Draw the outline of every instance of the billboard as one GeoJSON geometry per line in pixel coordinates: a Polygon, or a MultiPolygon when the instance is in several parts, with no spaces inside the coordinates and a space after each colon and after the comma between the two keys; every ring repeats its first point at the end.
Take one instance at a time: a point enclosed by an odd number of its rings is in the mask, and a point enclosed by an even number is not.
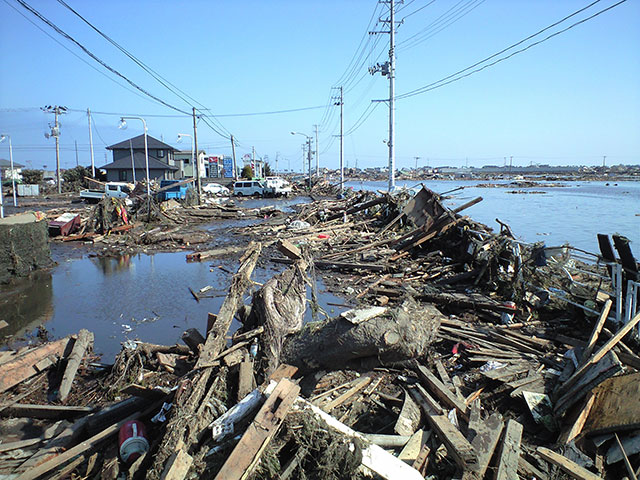
{"type": "Polygon", "coordinates": [[[226,178],[232,178],[234,177],[233,166],[233,161],[232,157],[228,156],[224,156],[226,157],[223,157],[223,172],[224,172],[223,176],[226,178]]]}

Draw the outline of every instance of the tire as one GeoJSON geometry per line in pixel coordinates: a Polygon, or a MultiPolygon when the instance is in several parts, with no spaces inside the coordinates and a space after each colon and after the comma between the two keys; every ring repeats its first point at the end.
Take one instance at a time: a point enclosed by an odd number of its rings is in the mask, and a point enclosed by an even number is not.
{"type": "Polygon", "coordinates": [[[244,195],[240,192],[236,194],[237,197],[241,197],[244,195]]]}

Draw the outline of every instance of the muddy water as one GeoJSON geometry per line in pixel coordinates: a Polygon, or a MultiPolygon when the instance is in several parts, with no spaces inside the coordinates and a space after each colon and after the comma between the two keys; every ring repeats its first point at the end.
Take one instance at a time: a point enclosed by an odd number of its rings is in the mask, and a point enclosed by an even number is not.
{"type": "MultiPolygon", "coordinates": [[[[239,255],[197,263],[186,263],[186,252],[128,255],[117,257],[101,257],[89,256],[84,248],[65,244],[52,244],[52,257],[59,264],[50,272],[44,272],[7,288],[0,289],[0,317],[10,325],[1,331],[2,336],[18,335],[23,341],[9,340],[17,345],[34,340],[37,326],[43,323],[51,338],[58,338],[86,328],[95,333],[95,351],[103,355],[103,361],[110,362],[120,350],[122,341],[138,338],[146,342],[164,344],[179,342],[182,332],[188,328],[196,328],[203,332],[206,324],[208,312],[217,313],[226,295],[232,275],[237,269],[239,255]],[[189,288],[197,292],[206,287],[206,291],[198,303],[191,294],[189,288]]],[[[227,234],[229,228],[254,223],[255,219],[211,223],[202,227],[218,234],[216,247],[234,243],[238,240],[227,234]]],[[[344,300],[327,292],[322,282],[318,277],[319,307],[332,316],[345,310],[344,300]]],[[[272,263],[262,257],[252,278],[261,284],[287,267],[272,263]]],[[[242,206],[258,208],[267,204],[268,200],[245,200],[242,206]]],[[[278,207],[284,210],[300,198],[279,202],[278,207]]],[[[311,311],[307,308],[306,321],[311,320],[311,311]]],[[[233,331],[240,326],[234,320],[233,331]]],[[[245,299],[249,304],[250,292],[245,299]]]]}

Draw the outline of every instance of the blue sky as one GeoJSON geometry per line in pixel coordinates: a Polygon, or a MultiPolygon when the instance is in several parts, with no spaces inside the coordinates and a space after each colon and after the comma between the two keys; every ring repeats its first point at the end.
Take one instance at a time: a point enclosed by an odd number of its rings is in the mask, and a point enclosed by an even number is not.
{"type": "MultiPolygon", "coordinates": [[[[346,163],[362,167],[387,165],[388,108],[382,102],[372,111],[371,100],[389,97],[387,79],[367,72],[367,66],[385,60],[389,35],[368,36],[367,30],[383,30],[380,24],[368,27],[369,18],[386,18],[386,7],[370,0],[170,1],[66,1],[69,5],[121,45],[217,117],[217,130],[233,133],[239,143],[238,156],[250,152],[252,146],[273,165],[279,153],[279,167],[301,170],[302,137],[289,134],[293,130],[313,135],[315,123],[320,125],[320,163],[331,168],[338,167],[338,107],[330,107],[331,86],[346,85],[344,130],[349,132],[365,111],[367,120],[344,139],[346,163]],[[227,116],[246,113],[306,108],[323,107],[275,115],[227,116]],[[355,54],[355,70],[346,70],[355,54]]],[[[398,166],[426,165],[502,164],[504,157],[513,156],[514,164],[601,164],[605,154],[609,164],[640,162],[640,1],[630,0],[603,14],[526,51],[464,79],[396,103],[396,153],[398,166]]],[[[192,133],[192,119],[149,99],[109,72],[13,0],[1,0],[0,5],[0,131],[12,135],[15,161],[37,168],[55,165],[54,141],[43,138],[53,117],[38,110],[43,105],[65,105],[71,111],[61,119],[62,168],[75,166],[74,141],[78,144],[80,164],[90,163],[86,108],[94,112],[94,145],[98,167],[106,162],[104,147],[141,133],[141,124],[132,120],[125,131],[117,129],[119,114],[144,114],[151,135],[185,150],[191,146],[176,143],[177,133],[192,133]]],[[[398,28],[396,95],[408,92],[459,71],[588,5],[590,1],[513,0],[405,0],[396,17],[405,20],[398,28]]],[[[191,111],[192,99],[186,102],[170,92],[55,0],[25,0],[28,4],[133,82],[180,110],[191,111]]],[[[230,142],[199,121],[198,142],[209,153],[231,154],[230,142]]],[[[615,4],[616,0],[603,0],[544,34],[540,38],[615,4]]],[[[0,157],[9,158],[6,143],[0,144],[0,157]]]]}

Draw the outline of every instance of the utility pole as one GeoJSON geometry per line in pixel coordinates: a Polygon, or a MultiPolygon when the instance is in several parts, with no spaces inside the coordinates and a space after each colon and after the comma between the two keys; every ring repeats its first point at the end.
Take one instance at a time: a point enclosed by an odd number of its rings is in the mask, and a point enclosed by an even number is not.
{"type": "Polygon", "coordinates": [[[344,137],[343,126],[343,111],[344,105],[343,90],[343,86],[338,87],[333,87],[339,90],[339,96],[336,100],[334,104],[336,106],[340,106],[340,154],[339,158],[340,172],[340,193],[344,192],[344,148],[343,141],[344,137]]]}
{"type": "Polygon", "coordinates": [[[302,159],[301,172],[304,176],[305,164],[304,158],[305,160],[307,142],[306,142],[302,144],[302,159]]]}
{"type": "Polygon", "coordinates": [[[256,174],[255,169],[256,169],[255,158],[255,148],[256,147],[252,146],[252,157],[251,166],[253,171],[253,175],[255,178],[256,174]]]}
{"type": "Polygon", "coordinates": [[[235,143],[233,135],[230,136],[232,149],[233,167],[233,179],[237,181],[237,167],[236,160],[235,143]]]}
{"type": "Polygon", "coordinates": [[[606,156],[607,155],[603,156],[603,168],[606,167],[606,156]]]}
{"type": "Polygon", "coordinates": [[[314,125],[315,129],[315,145],[316,151],[315,155],[316,163],[316,176],[319,177],[319,152],[318,133],[318,129],[319,125],[316,124],[314,125]]]}
{"type": "MultiPolygon", "coordinates": [[[[90,152],[91,159],[92,177],[95,178],[95,171],[94,154],[92,136],[91,114],[90,110],[88,107],[87,111],[89,130],[90,152]]],[[[135,177],[135,172],[134,174],[134,179],[135,177]]],[[[135,179],[134,182],[135,184],[135,179]]]]}
{"type": "Polygon", "coordinates": [[[510,156],[509,165],[509,176],[511,179],[512,166],[512,162],[513,156],[510,156]]]}
{"type": "Polygon", "coordinates": [[[58,118],[60,114],[65,114],[67,110],[67,107],[53,106],[47,106],[42,108],[43,111],[49,113],[54,113],[55,119],[54,127],[51,127],[51,134],[44,133],[46,138],[54,137],[56,146],[56,162],[57,192],[61,194],[61,180],[60,163],[59,140],[60,131],[59,126],[58,118]]]}
{"type": "Polygon", "coordinates": [[[308,136],[307,140],[308,148],[308,186],[310,191],[312,187],[311,168],[311,147],[312,149],[311,142],[312,138],[308,136]]]}
{"type": "Polygon", "coordinates": [[[278,164],[279,152],[276,152],[275,163],[275,171],[276,177],[278,174],[278,164]]]}
{"type": "Polygon", "coordinates": [[[395,22],[395,0],[380,0],[380,3],[388,4],[389,8],[389,18],[380,22],[389,25],[389,31],[368,32],[371,34],[378,34],[380,33],[389,34],[389,60],[383,64],[378,64],[368,69],[372,75],[378,72],[389,78],[389,96],[388,100],[373,100],[376,101],[387,101],[389,108],[389,135],[387,143],[389,154],[389,177],[388,190],[392,191],[395,186],[395,132],[394,128],[395,124],[395,22]]]}
{"type": "Polygon", "coordinates": [[[201,191],[201,187],[200,166],[198,149],[197,136],[196,110],[193,106],[192,107],[193,122],[194,136],[193,134],[194,146],[195,157],[196,169],[196,174],[197,178],[196,182],[197,196],[197,204],[200,205],[201,191]]]}
{"type": "Polygon", "coordinates": [[[415,170],[417,170],[418,166],[418,160],[422,157],[416,156],[414,157],[415,161],[415,170]]]}

